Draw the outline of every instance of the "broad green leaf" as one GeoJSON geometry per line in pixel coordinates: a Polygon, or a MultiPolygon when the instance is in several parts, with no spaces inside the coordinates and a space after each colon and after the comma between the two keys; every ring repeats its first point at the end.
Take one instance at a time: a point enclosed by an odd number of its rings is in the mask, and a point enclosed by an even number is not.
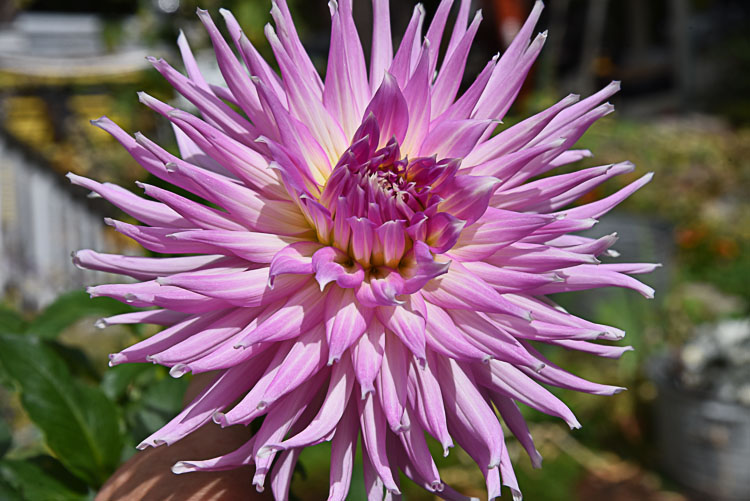
{"type": "Polygon", "coordinates": [[[44,343],[50,348],[64,361],[72,376],[77,379],[89,380],[95,382],[100,381],[100,375],[94,367],[84,351],[79,348],[73,347],[53,340],[49,340],[44,343]]]}
{"type": "Polygon", "coordinates": [[[155,381],[144,389],[142,400],[145,405],[153,410],[162,412],[165,416],[170,418],[182,409],[182,401],[189,382],[189,378],[184,377],[176,379],[164,374],[161,379],[155,381]]]}
{"type": "Polygon", "coordinates": [[[99,388],[90,387],[72,379],[63,361],[41,341],[32,337],[0,336],[0,363],[21,390],[21,403],[31,419],[44,434],[46,444],[67,469],[92,486],[100,486],[118,464],[122,445],[117,409],[99,388]]]}
{"type": "Polygon", "coordinates": [[[125,409],[125,417],[132,436],[137,442],[141,440],[163,426],[182,409],[182,400],[189,381],[186,377],[176,379],[169,377],[164,367],[152,366],[154,370],[140,374],[134,380],[134,385],[129,394],[129,401],[125,409]]]}
{"type": "Polygon", "coordinates": [[[38,464],[28,460],[6,460],[0,461],[0,474],[3,480],[21,494],[21,498],[26,500],[63,501],[84,501],[87,496],[87,490],[73,490],[70,486],[51,475],[38,464]]]}
{"type": "Polygon", "coordinates": [[[17,334],[24,332],[27,326],[27,323],[18,312],[4,305],[0,304],[0,332],[5,333],[17,334]]]}
{"type": "Polygon", "coordinates": [[[104,297],[90,298],[83,290],[69,292],[60,296],[34,319],[28,327],[27,331],[38,337],[49,339],[55,337],[63,330],[83,318],[95,316],[108,316],[132,311],[132,308],[113,299],[104,297]]]}
{"type": "Polygon", "coordinates": [[[0,418],[0,458],[4,456],[10,448],[12,444],[12,434],[10,429],[7,423],[4,419],[0,418]]]}
{"type": "Polygon", "coordinates": [[[138,384],[143,374],[156,372],[157,366],[149,363],[134,364],[122,364],[109,369],[103,374],[100,384],[101,388],[108,397],[114,401],[118,401],[120,398],[124,397],[130,385],[138,384]]]}
{"type": "Polygon", "coordinates": [[[20,492],[14,488],[11,484],[6,481],[0,476],[0,498],[4,501],[25,501],[20,492]]]}

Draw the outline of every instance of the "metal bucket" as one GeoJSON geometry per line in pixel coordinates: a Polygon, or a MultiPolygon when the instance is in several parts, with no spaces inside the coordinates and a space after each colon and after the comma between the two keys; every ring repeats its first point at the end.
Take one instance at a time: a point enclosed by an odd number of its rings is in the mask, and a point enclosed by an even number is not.
{"type": "Polygon", "coordinates": [[[687,487],[716,501],[750,501],[750,408],[740,405],[713,400],[701,395],[685,391],[677,387],[671,375],[671,358],[655,359],[650,372],[658,387],[659,395],[656,404],[656,432],[662,467],[668,475],[687,487]]]}

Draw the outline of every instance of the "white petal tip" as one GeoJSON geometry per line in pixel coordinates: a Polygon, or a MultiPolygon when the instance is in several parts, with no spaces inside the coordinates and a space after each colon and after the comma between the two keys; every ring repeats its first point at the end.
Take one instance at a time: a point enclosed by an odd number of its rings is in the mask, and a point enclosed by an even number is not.
{"type": "Polygon", "coordinates": [[[113,367],[120,364],[125,362],[126,361],[126,357],[120,353],[109,354],[109,359],[108,366],[113,367]]]}
{"type": "Polygon", "coordinates": [[[172,367],[169,371],[169,375],[174,378],[179,378],[191,371],[190,370],[189,365],[185,364],[178,363],[172,367]]]}
{"type": "Polygon", "coordinates": [[[107,321],[103,318],[101,318],[96,320],[94,324],[95,328],[99,329],[103,329],[109,326],[108,325],[107,321]]]}
{"type": "Polygon", "coordinates": [[[91,199],[95,199],[102,198],[102,196],[101,195],[93,191],[87,194],[87,198],[91,199]]]}
{"type": "Polygon", "coordinates": [[[259,449],[256,455],[257,457],[262,458],[266,457],[282,449],[276,444],[272,444],[263,446],[259,449]]]}
{"type": "Polygon", "coordinates": [[[437,480],[433,480],[430,484],[430,489],[434,492],[441,492],[445,489],[445,484],[441,481],[438,478],[437,480]]]}
{"type": "Polygon", "coordinates": [[[176,474],[180,474],[192,472],[196,470],[195,466],[187,462],[182,461],[178,461],[173,465],[171,469],[172,473],[176,474]]]}
{"type": "Polygon", "coordinates": [[[213,414],[212,419],[214,423],[219,425],[222,427],[224,427],[228,425],[228,421],[225,414],[222,412],[218,411],[213,414]]]}

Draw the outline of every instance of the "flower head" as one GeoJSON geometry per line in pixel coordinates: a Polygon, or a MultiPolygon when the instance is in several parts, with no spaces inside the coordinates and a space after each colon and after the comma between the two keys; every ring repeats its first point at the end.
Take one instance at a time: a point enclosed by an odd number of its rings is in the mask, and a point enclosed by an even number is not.
{"type": "Polygon", "coordinates": [[[266,33],[281,71],[281,77],[263,60],[228,11],[220,11],[242,61],[238,60],[206,11],[197,12],[210,36],[226,86],[209,85],[202,76],[183,35],[178,40],[187,75],[154,58],[154,67],[199,110],[199,117],[141,93],[140,101],[173,123],[181,155],[174,156],[141,134],[131,137],[105,117],[93,122],[113,135],[148,172],[203,199],[204,204],[155,186],[139,183],[149,200],[115,186],[71,175],[71,180],[100,194],[145,225],[108,220],[115,229],[153,252],[185,256],[157,258],[109,255],[83,249],[74,255],[79,266],[129,275],[139,282],[91,287],[90,294],[110,296],[139,307],[158,307],[100,320],[100,324],[153,323],[167,328],[111,357],[111,364],[151,361],[171,368],[172,376],[218,370],[215,380],[173,420],[142,442],[140,448],[176,442],[212,419],[220,425],[247,424],[266,416],[254,438],[234,452],[209,460],[178,462],[175,473],[255,465],[254,484],[262,490],[268,475],[276,498],[285,498],[300,449],[331,440],[330,500],[346,498],[358,436],[362,435],[364,475],[369,499],[382,499],[383,489],[399,493],[399,471],[445,499],[464,499],[443,482],[425,442],[425,431],[441,443],[446,455],[455,442],[471,455],[485,474],[489,498],[497,497],[503,484],[520,496],[495,409],[537,466],[541,461],[517,405],[522,403],[579,427],[573,413],[542,384],[609,396],[622,388],[587,382],[550,363],[533,345],[543,343],[614,358],[629,348],[594,343],[623,337],[619,329],[586,321],[555,306],[545,294],[607,286],[629,287],[651,297],[653,291],[629,275],[653,270],[649,264],[600,264],[596,256],[609,253],[616,235],[593,239],[570,234],[585,229],[650,179],[648,174],[604,200],[566,208],[608,178],[634,170],[628,162],[538,178],[542,174],[590,155],[589,151],[569,149],[595,120],[613,111],[604,101],[619,89],[616,82],[581,102],[574,94],[538,114],[493,136],[545,41],[545,33],[530,39],[542,8],[540,1],[503,57],[494,57],[460,98],[457,91],[481,14],[468,23],[470,1],[463,0],[440,64],[438,54],[452,0],[443,0],[423,38],[424,9],[417,6],[395,55],[391,43],[388,0],[373,0],[374,26],[369,72],[352,16],[351,0],[331,3],[332,35],[325,79],[321,79],[302,46],[284,0],[275,1],[266,33]]]}

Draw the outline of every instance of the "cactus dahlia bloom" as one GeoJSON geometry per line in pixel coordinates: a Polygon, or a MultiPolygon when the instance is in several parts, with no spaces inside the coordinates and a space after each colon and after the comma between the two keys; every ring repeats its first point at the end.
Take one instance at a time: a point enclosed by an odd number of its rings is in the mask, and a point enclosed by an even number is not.
{"type": "Polygon", "coordinates": [[[541,460],[517,405],[521,403],[579,426],[574,414],[543,385],[609,396],[622,388],[587,382],[550,363],[534,346],[540,343],[616,358],[629,348],[592,342],[621,339],[623,331],[569,314],[544,297],[548,294],[607,286],[629,287],[650,298],[652,290],[628,275],[651,271],[651,264],[599,264],[597,256],[609,253],[615,234],[596,239],[574,236],[651,179],[648,174],[607,198],[569,208],[572,203],[608,178],[634,170],[629,162],[536,178],[591,154],[570,148],[593,122],[613,110],[604,101],[618,90],[617,82],[581,101],[574,95],[492,137],[545,41],[545,34],[530,38],[543,6],[540,1],[503,57],[493,58],[466,91],[457,96],[467,57],[481,18],[478,12],[468,24],[469,0],[462,0],[442,61],[438,55],[452,1],[443,0],[423,36],[424,9],[418,5],[394,55],[387,0],[373,0],[373,41],[368,71],[348,0],[331,3],[332,34],[325,78],[320,77],[302,46],[284,0],[277,0],[270,11],[276,25],[265,29],[280,69],[280,77],[260,56],[229,12],[221,10],[239,60],[206,11],[197,12],[209,33],[226,86],[209,85],[199,71],[185,38],[178,40],[187,76],[157,58],[152,65],[199,111],[199,117],[142,94],[140,101],[173,123],[180,151],[176,157],[139,133],[131,137],[105,117],[93,122],[113,135],[148,172],[204,200],[200,202],[161,188],[139,183],[149,200],[121,188],[70,174],[72,182],[95,191],[144,225],[108,220],[115,229],[152,251],[181,257],[128,257],[81,250],[73,258],[78,266],[128,275],[138,282],[91,287],[91,296],[109,296],[148,309],[100,320],[100,325],[147,322],[167,328],[111,357],[111,365],[149,361],[170,367],[172,376],[217,371],[215,379],[176,418],[142,442],[141,448],[173,443],[212,420],[222,426],[250,423],[265,416],[256,434],[237,450],[213,459],[180,461],[172,469],[177,473],[255,465],[254,485],[261,491],[268,480],[277,499],[286,499],[298,453],[305,447],[331,440],[330,499],[344,500],[349,488],[356,445],[361,434],[364,477],[369,500],[399,495],[399,471],[444,499],[466,499],[443,483],[426,443],[425,431],[441,444],[446,454],[457,443],[475,460],[485,477],[489,499],[499,496],[503,484],[520,497],[497,412],[537,466],[541,460]]]}

